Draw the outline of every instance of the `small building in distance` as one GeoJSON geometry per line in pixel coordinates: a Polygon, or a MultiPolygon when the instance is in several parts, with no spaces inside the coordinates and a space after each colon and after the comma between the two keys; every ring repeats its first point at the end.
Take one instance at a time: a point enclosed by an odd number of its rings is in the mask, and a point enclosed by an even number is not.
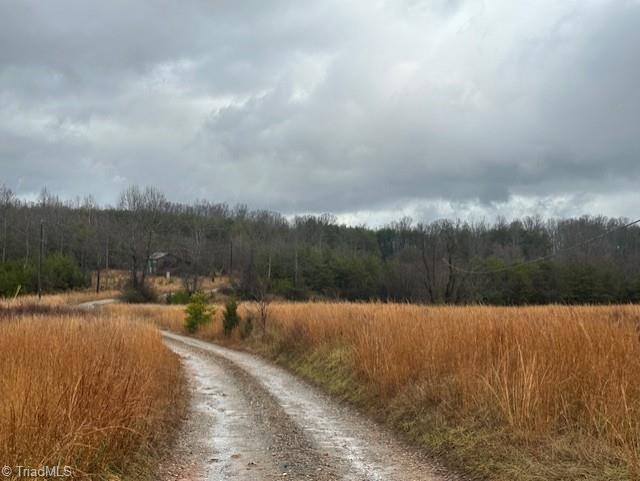
{"type": "Polygon", "coordinates": [[[153,275],[162,275],[168,278],[179,273],[184,268],[184,264],[180,258],[168,252],[155,252],[150,255],[147,270],[148,274],[153,275]]]}

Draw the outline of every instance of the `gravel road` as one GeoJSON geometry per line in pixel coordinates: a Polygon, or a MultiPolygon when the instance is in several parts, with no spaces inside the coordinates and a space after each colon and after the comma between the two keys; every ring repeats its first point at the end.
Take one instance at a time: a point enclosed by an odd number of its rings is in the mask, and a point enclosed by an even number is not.
{"type": "Polygon", "coordinates": [[[265,481],[279,479],[303,480],[388,481],[451,481],[460,479],[445,471],[422,453],[398,440],[390,433],[347,406],[342,405],[288,372],[254,355],[229,349],[213,344],[163,331],[166,344],[182,358],[189,376],[192,392],[192,404],[173,454],[161,467],[162,479],[192,481],[265,481]]]}

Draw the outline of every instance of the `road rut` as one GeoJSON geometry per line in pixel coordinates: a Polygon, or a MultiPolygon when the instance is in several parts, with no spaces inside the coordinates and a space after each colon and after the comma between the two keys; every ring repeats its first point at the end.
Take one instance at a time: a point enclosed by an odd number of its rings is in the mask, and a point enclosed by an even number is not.
{"type": "Polygon", "coordinates": [[[251,354],[163,331],[166,344],[183,358],[193,391],[191,411],[172,459],[161,467],[166,479],[222,481],[265,481],[274,479],[368,481],[452,481],[460,479],[443,469],[424,454],[400,441],[390,433],[351,408],[338,403],[320,391],[281,368],[251,354]]]}

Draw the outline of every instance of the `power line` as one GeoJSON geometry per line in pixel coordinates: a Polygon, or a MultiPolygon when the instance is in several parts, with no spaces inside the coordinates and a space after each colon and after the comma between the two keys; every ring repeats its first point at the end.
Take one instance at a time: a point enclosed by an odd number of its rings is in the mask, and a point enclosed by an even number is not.
{"type": "Polygon", "coordinates": [[[521,262],[500,268],[491,270],[469,270],[460,268],[450,263],[444,258],[441,260],[449,267],[461,273],[469,275],[489,275],[497,273],[505,272],[541,262],[551,259],[563,253],[580,248],[605,237],[613,233],[626,229],[635,225],[640,224],[640,218],[624,225],[608,230],[598,235],[571,246],[559,250],[551,254],[526,261],[521,262]]]}

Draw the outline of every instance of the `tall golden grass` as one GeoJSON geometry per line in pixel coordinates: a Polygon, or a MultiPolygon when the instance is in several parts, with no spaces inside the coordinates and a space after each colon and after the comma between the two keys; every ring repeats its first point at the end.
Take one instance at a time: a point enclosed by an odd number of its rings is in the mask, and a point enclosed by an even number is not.
{"type": "MultiPolygon", "coordinates": [[[[104,310],[111,313],[116,316],[145,321],[150,323],[161,329],[165,329],[184,334],[188,334],[184,326],[186,305],[180,305],[135,304],[114,304],[103,307],[104,310]]],[[[198,331],[198,336],[204,339],[213,340],[223,340],[223,331],[221,322],[224,306],[216,305],[213,308],[212,322],[201,326],[198,331]]],[[[240,305],[240,311],[246,314],[248,311],[248,305],[240,305]]],[[[239,340],[238,332],[233,334],[232,340],[239,340]]]]}
{"type": "MultiPolygon", "coordinates": [[[[431,307],[401,304],[307,303],[275,303],[270,306],[267,334],[253,339],[253,345],[260,344],[274,355],[339,350],[362,384],[384,404],[408,395],[417,408],[435,406],[453,418],[474,418],[485,425],[526,435],[544,436],[571,433],[603,442],[622,459],[637,467],[640,455],[640,306],[560,306],[526,307],[451,306],[431,307]]],[[[136,312],[166,328],[182,331],[183,308],[138,307],[136,312]]],[[[220,317],[222,310],[219,306],[214,322],[199,333],[202,338],[221,339],[220,317]]],[[[244,318],[256,310],[251,304],[242,304],[240,311],[244,318]]],[[[124,306],[113,306],[117,309],[132,309],[124,306]]]]}
{"type": "Polygon", "coordinates": [[[606,440],[622,449],[636,462],[640,453],[640,306],[594,307],[553,306],[514,308],[486,307],[426,307],[392,304],[286,304],[273,306],[272,327],[286,350],[321,344],[339,344],[350,351],[355,369],[384,398],[407,388],[418,389],[425,401],[448,404],[454,411],[477,413],[516,429],[538,433],[575,429],[606,440]]]}
{"type": "Polygon", "coordinates": [[[43,305],[64,305],[71,306],[90,301],[106,299],[116,298],[120,295],[120,291],[112,290],[104,290],[97,294],[93,290],[87,289],[69,291],[53,294],[48,294],[43,296],[42,300],[38,300],[37,295],[32,294],[19,296],[15,299],[0,299],[0,305],[9,306],[19,304],[33,304],[37,303],[43,305]]]}
{"type": "MultiPolygon", "coordinates": [[[[111,270],[101,272],[100,282],[102,290],[116,292],[112,297],[117,297],[120,292],[126,288],[131,278],[130,272],[126,270],[122,270],[110,269],[111,270]]],[[[164,294],[178,291],[184,289],[184,285],[180,277],[174,276],[168,279],[163,275],[159,274],[157,275],[149,275],[146,280],[149,286],[159,294],[164,294]]],[[[226,276],[218,276],[213,279],[208,276],[199,276],[198,287],[204,291],[210,291],[216,288],[229,284],[229,278],[226,276]]],[[[97,276],[94,271],[91,276],[90,288],[87,292],[95,292],[97,280],[97,276]]]]}
{"type": "Polygon", "coordinates": [[[49,313],[43,308],[30,308],[23,299],[20,316],[11,314],[15,303],[3,303],[0,325],[0,460],[8,466],[71,466],[76,479],[119,479],[119,475],[139,469],[142,462],[162,440],[179,409],[183,391],[182,373],[178,358],[163,345],[159,333],[152,326],[111,315],[106,316],[60,308],[49,313]]]}

